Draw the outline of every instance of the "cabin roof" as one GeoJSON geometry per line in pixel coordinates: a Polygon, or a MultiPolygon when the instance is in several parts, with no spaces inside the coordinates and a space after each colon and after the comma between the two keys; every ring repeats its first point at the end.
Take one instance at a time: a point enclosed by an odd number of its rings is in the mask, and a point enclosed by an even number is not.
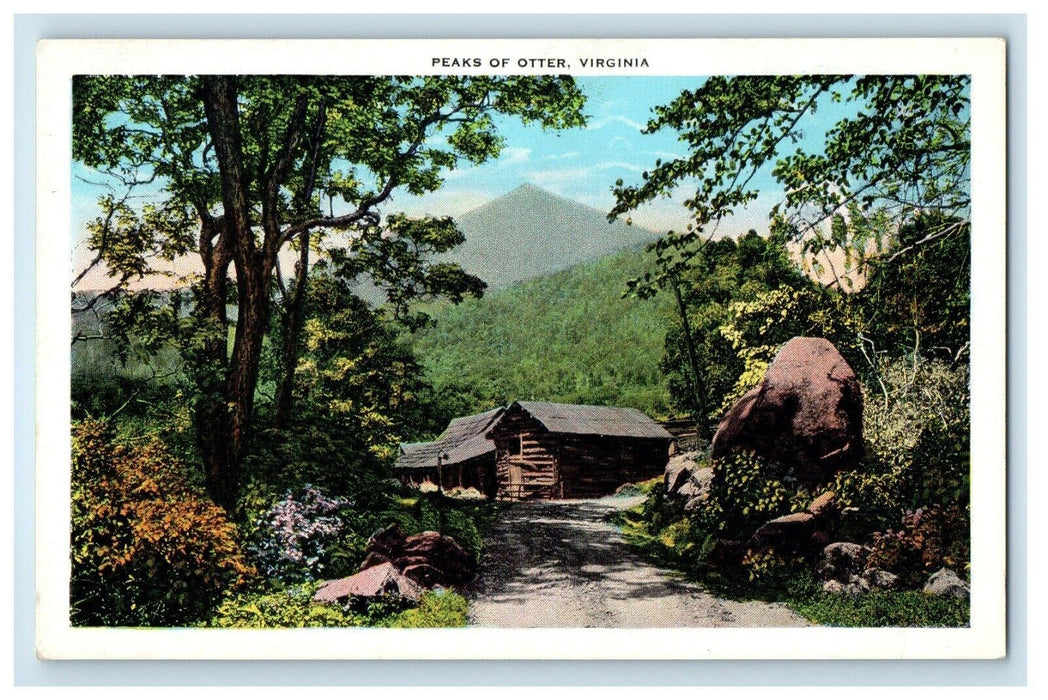
{"type": "Polygon", "coordinates": [[[552,433],[667,439],[670,440],[674,437],[660,425],[640,410],[629,408],[551,403],[547,402],[517,401],[508,408],[507,413],[517,407],[530,415],[552,433]]]}
{"type": "Polygon", "coordinates": [[[397,469],[417,469],[436,468],[438,455],[442,450],[446,455],[441,464],[448,465],[457,464],[495,451],[494,443],[486,435],[487,429],[506,410],[500,407],[482,413],[453,419],[443,433],[434,442],[406,443],[401,445],[400,454],[395,465],[397,469]]]}
{"type": "Polygon", "coordinates": [[[416,469],[436,467],[436,456],[440,446],[437,442],[417,442],[413,443],[401,443],[400,452],[395,465],[397,469],[416,469]]]}

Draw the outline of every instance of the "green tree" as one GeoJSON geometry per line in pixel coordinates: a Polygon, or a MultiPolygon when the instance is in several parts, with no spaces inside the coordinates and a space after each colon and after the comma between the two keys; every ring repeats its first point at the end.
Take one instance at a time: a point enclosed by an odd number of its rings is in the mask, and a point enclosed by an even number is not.
{"type": "MultiPolygon", "coordinates": [[[[73,83],[73,149],[76,160],[108,174],[128,192],[151,187],[151,202],[136,209],[126,196],[109,195],[101,201],[103,213],[91,228],[90,246],[121,287],[151,271],[150,259],[196,254],[203,272],[194,289],[195,331],[187,351],[198,395],[195,406],[197,438],[210,494],[222,505],[232,506],[240,481],[240,467],[253,417],[260,358],[268,326],[279,251],[295,242],[305,260],[298,275],[304,282],[308,269],[308,251],[321,236],[348,232],[372,239],[382,234],[380,207],[396,190],[419,194],[439,188],[443,173],[463,162],[479,163],[497,155],[502,144],[491,115],[499,111],[552,129],[581,125],[583,97],[571,79],[558,77],[208,76],[78,76],[73,83]],[[228,303],[237,309],[231,350],[227,350],[228,303]]],[[[301,291],[289,295],[290,309],[300,302],[301,291]]],[[[288,338],[298,332],[292,321],[288,338]]]]}
{"type": "MultiPolygon", "coordinates": [[[[735,239],[727,237],[709,242],[692,260],[678,285],[692,338],[691,342],[698,370],[697,383],[701,404],[696,403],[684,324],[676,324],[667,331],[666,352],[661,364],[675,404],[703,420],[706,425],[720,413],[725,396],[731,392],[739,377],[748,368],[745,359],[721,331],[732,326],[741,303],[753,302],[764,293],[777,289],[814,291],[817,285],[802,275],[791,259],[781,236],[761,237],[753,230],[735,239]]],[[[784,332],[807,328],[806,320],[796,318],[784,332]]]]}
{"type": "Polygon", "coordinates": [[[664,162],[658,160],[639,186],[625,186],[620,179],[614,189],[617,203],[610,215],[618,216],[684,186],[695,188],[685,201],[692,219],[684,232],[669,232],[657,250],[667,265],[677,258],[686,262],[720,222],[756,200],[759,193],[754,184],[757,174],[769,174],[783,187],[784,199],[770,209],[774,229],[804,242],[806,251],[843,247],[862,256],[868,248],[870,236],[887,229],[868,225],[870,216],[851,217],[852,206],[869,215],[876,211],[889,222],[888,233],[918,221],[931,221],[913,247],[966,232],[970,207],[970,78],[966,76],[825,76],[712,76],[698,89],[684,92],[670,104],[657,108],[645,131],[674,130],[688,147],[686,156],[664,162]],[[841,103],[844,116],[826,131],[820,149],[812,154],[797,145],[807,132],[818,133],[817,112],[841,103]]]}

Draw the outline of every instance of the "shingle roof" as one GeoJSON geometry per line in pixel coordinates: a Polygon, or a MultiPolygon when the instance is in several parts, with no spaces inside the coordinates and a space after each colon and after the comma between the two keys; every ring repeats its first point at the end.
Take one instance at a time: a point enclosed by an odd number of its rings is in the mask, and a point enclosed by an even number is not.
{"type": "Polygon", "coordinates": [[[433,468],[437,467],[437,455],[441,450],[447,455],[441,464],[452,465],[495,451],[494,443],[484,435],[488,428],[505,410],[500,407],[483,413],[453,419],[443,433],[434,442],[418,443],[406,443],[401,445],[401,454],[394,465],[398,469],[412,469],[433,468]]]}
{"type": "Polygon", "coordinates": [[[440,447],[437,442],[419,442],[415,443],[403,443],[400,447],[400,453],[394,466],[398,469],[436,468],[436,456],[440,447]]]}
{"type": "Polygon", "coordinates": [[[493,441],[485,437],[486,429],[504,412],[504,408],[500,407],[480,414],[453,419],[437,441],[448,454],[446,464],[453,464],[473,458],[495,449],[493,441]]]}
{"type": "Polygon", "coordinates": [[[453,419],[443,433],[433,442],[401,444],[401,453],[395,464],[395,469],[436,469],[438,452],[443,451],[446,455],[441,464],[452,465],[495,451],[494,442],[486,435],[504,413],[517,407],[527,412],[551,432],[556,433],[664,439],[671,440],[674,436],[640,410],[629,408],[562,404],[543,402],[521,401],[513,404],[507,409],[501,407],[482,413],[453,419]]]}
{"type": "Polygon", "coordinates": [[[632,408],[562,404],[544,402],[518,401],[506,410],[512,410],[514,406],[518,406],[540,422],[549,432],[558,433],[646,438],[674,439],[672,435],[643,412],[632,408]]]}

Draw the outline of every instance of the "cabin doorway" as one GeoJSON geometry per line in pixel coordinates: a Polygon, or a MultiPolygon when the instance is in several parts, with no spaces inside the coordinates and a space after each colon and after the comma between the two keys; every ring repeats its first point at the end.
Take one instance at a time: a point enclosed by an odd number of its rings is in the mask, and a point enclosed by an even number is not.
{"type": "Polygon", "coordinates": [[[523,471],[520,463],[510,462],[508,465],[508,473],[507,496],[513,499],[519,499],[523,497],[523,471]]]}

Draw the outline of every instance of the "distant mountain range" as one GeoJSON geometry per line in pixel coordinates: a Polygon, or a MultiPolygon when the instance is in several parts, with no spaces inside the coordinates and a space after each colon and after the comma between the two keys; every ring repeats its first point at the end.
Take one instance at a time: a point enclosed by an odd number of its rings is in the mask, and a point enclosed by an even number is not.
{"type": "Polygon", "coordinates": [[[455,219],[466,238],[465,243],[443,256],[444,260],[457,262],[466,270],[487,282],[490,289],[499,289],[521,281],[554,273],[585,262],[591,262],[625,249],[638,247],[655,240],[655,232],[618,221],[608,222],[605,212],[554,194],[531,184],[523,185],[455,219]]]}

